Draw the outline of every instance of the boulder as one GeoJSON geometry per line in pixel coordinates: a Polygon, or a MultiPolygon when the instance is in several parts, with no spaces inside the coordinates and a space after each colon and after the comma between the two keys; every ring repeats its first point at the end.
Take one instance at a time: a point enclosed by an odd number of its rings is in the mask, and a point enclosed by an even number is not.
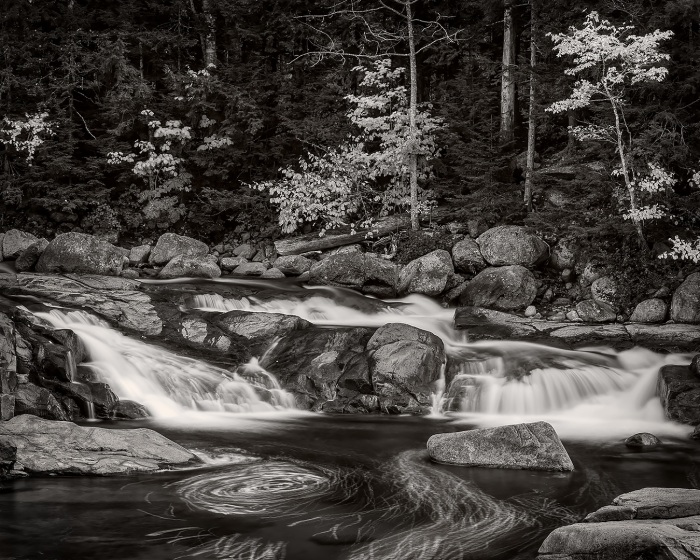
{"type": "Polygon", "coordinates": [[[90,474],[94,475],[125,474],[140,472],[153,472],[166,467],[184,465],[197,462],[196,457],[187,450],[154,431],[146,429],[115,430],[92,427],[81,427],[69,422],[48,421],[31,415],[22,415],[0,424],[0,438],[17,448],[16,467],[21,466],[27,473],[48,474],[90,474]]]}
{"type": "Polygon", "coordinates": [[[472,239],[467,238],[455,244],[452,249],[452,257],[455,269],[458,271],[473,275],[488,267],[488,265],[481,254],[478,244],[472,239]]]}
{"type": "Polygon", "coordinates": [[[480,235],[477,240],[482,255],[486,262],[493,266],[514,265],[519,265],[530,268],[545,262],[549,256],[549,247],[542,239],[528,232],[523,226],[500,226],[491,229],[480,235]]]}
{"type": "Polygon", "coordinates": [[[109,417],[113,419],[125,419],[130,420],[148,418],[150,415],[145,407],[139,403],[129,400],[120,400],[113,405],[109,412],[109,417]]]}
{"type": "Polygon", "coordinates": [[[661,444],[661,441],[654,435],[650,433],[638,433],[628,437],[625,441],[625,446],[632,448],[636,448],[653,447],[661,444]]]}
{"type": "Polygon", "coordinates": [[[435,392],[434,383],[439,379],[446,360],[443,340],[431,333],[403,323],[390,323],[378,328],[367,344],[370,357],[371,377],[375,394],[379,397],[382,410],[389,412],[424,412],[431,407],[431,393],[435,392]]]}
{"type": "Polygon", "coordinates": [[[393,264],[383,259],[364,254],[352,253],[341,253],[332,255],[314,264],[309,272],[309,281],[313,284],[317,284],[351,288],[382,297],[388,297],[395,296],[398,278],[398,268],[393,264]]]}
{"type": "Polygon", "coordinates": [[[560,238],[557,242],[553,249],[549,262],[549,266],[554,269],[559,271],[563,271],[567,269],[573,269],[576,264],[580,250],[579,242],[575,239],[569,238],[560,238]]]}
{"type": "Polygon", "coordinates": [[[630,322],[647,323],[661,323],[665,321],[668,313],[668,305],[662,300],[658,298],[652,298],[640,302],[635,308],[630,318],[630,322]]]}
{"type": "Polygon", "coordinates": [[[151,245],[147,244],[142,245],[131,248],[128,255],[129,262],[131,266],[136,266],[148,262],[149,257],[152,249],[151,245]]]}
{"type": "Polygon", "coordinates": [[[252,344],[251,351],[261,353],[267,349],[276,338],[286,336],[293,331],[309,328],[311,323],[295,315],[288,315],[273,313],[264,313],[241,311],[237,310],[218,315],[213,322],[223,331],[229,334],[242,337],[252,344]]]}
{"type": "Polygon", "coordinates": [[[9,474],[14,468],[17,456],[17,447],[10,442],[0,439],[0,479],[9,474]]]}
{"type": "Polygon", "coordinates": [[[269,269],[269,265],[261,262],[245,262],[236,267],[232,272],[235,274],[245,276],[259,276],[269,269]]]}
{"type": "Polygon", "coordinates": [[[250,261],[254,257],[258,250],[250,244],[244,243],[234,248],[233,253],[235,256],[244,258],[250,261]]]}
{"type": "Polygon", "coordinates": [[[277,268],[273,267],[263,272],[260,276],[260,278],[271,279],[281,279],[286,277],[282,271],[277,268]]]}
{"type": "Polygon", "coordinates": [[[591,283],[591,291],[592,299],[599,303],[605,303],[615,309],[618,309],[619,299],[619,288],[617,282],[611,276],[602,276],[591,283]]]}
{"type": "Polygon", "coordinates": [[[661,401],[666,417],[674,421],[692,425],[700,425],[700,379],[692,373],[688,366],[668,365],[662,368],[659,374],[657,386],[657,392],[661,401]]]}
{"type": "Polygon", "coordinates": [[[37,241],[38,241],[38,238],[32,234],[15,229],[11,229],[4,234],[2,241],[2,254],[4,260],[9,260],[16,259],[25,250],[37,241]]]}
{"type": "Polygon", "coordinates": [[[57,235],[48,245],[37,262],[36,267],[37,272],[50,273],[79,273],[117,276],[121,273],[124,261],[121,251],[116,247],[91,235],[73,232],[57,235]]]}
{"type": "Polygon", "coordinates": [[[539,550],[539,560],[577,560],[587,558],[599,560],[636,560],[649,558],[688,560],[700,557],[700,490],[681,488],[644,488],[616,497],[611,505],[602,507],[585,518],[585,522],[558,528],[546,538],[539,550]]]}
{"type": "Polygon", "coordinates": [[[207,255],[208,251],[208,246],[203,242],[186,236],[182,236],[172,233],[164,233],[159,238],[155,246],[152,250],[149,256],[149,263],[155,265],[163,265],[167,263],[176,256],[183,255],[190,257],[203,257],[207,255]]]}
{"type": "Polygon", "coordinates": [[[2,249],[4,237],[4,232],[0,232],[0,263],[3,259],[4,261],[3,253],[3,249],[2,249]]]}
{"type": "Polygon", "coordinates": [[[549,471],[573,471],[574,465],[552,426],[543,421],[526,424],[520,424],[447,433],[437,434],[430,437],[427,446],[430,457],[437,462],[465,466],[497,468],[542,470],[549,471]]]}
{"type": "Polygon", "coordinates": [[[436,250],[410,262],[401,270],[397,287],[400,294],[418,293],[435,297],[445,291],[449,280],[454,273],[452,258],[446,250],[436,250]]]}
{"type": "Polygon", "coordinates": [[[615,322],[617,318],[617,314],[614,308],[608,304],[603,302],[599,302],[591,299],[579,302],[576,306],[576,311],[580,319],[585,322],[596,323],[602,323],[615,322]]]}
{"type": "Polygon", "coordinates": [[[248,260],[242,257],[225,257],[220,260],[221,269],[225,271],[231,271],[243,264],[248,263],[248,260]]]}
{"type": "Polygon", "coordinates": [[[205,258],[188,256],[181,254],[172,258],[159,273],[158,277],[162,279],[167,279],[188,277],[199,278],[217,278],[221,276],[221,271],[217,265],[209,259],[205,258]]]}
{"type": "Polygon", "coordinates": [[[671,319],[676,322],[683,323],[700,323],[700,272],[696,272],[688,276],[685,280],[676,290],[672,298],[670,313],[671,319]]]}
{"type": "Polygon", "coordinates": [[[591,286],[594,281],[605,275],[606,269],[603,265],[594,261],[589,261],[582,269],[579,276],[579,284],[584,287],[591,286]]]}
{"type": "Polygon", "coordinates": [[[151,298],[140,290],[139,282],[122,278],[104,276],[84,275],[48,276],[24,273],[16,276],[17,289],[21,294],[33,295],[52,302],[85,309],[115,322],[125,328],[149,335],[159,334],[162,330],[162,322],[151,302],[151,298]]]}
{"type": "Polygon", "coordinates": [[[294,393],[299,407],[318,411],[325,410],[336,412],[378,412],[377,400],[373,393],[365,347],[373,331],[366,328],[331,328],[310,327],[305,329],[291,331],[262,357],[260,365],[279,379],[282,387],[294,393]]]}
{"type": "Polygon", "coordinates": [[[313,264],[313,261],[300,255],[291,255],[287,256],[281,256],[276,259],[272,265],[282,271],[285,275],[298,276],[310,270],[313,264]]]}
{"type": "Polygon", "coordinates": [[[691,361],[690,368],[691,372],[697,377],[700,378],[700,354],[696,354],[692,359],[691,361]]]}
{"type": "Polygon", "coordinates": [[[48,240],[41,238],[25,249],[17,258],[15,262],[15,270],[18,272],[24,272],[31,271],[37,263],[40,257],[46,249],[49,244],[48,240]]]}
{"type": "Polygon", "coordinates": [[[469,282],[460,299],[462,305],[475,306],[507,311],[523,309],[530,305],[536,297],[537,291],[536,281],[531,272],[524,267],[519,265],[486,268],[469,282]]]}
{"type": "Polygon", "coordinates": [[[44,388],[28,382],[19,385],[14,396],[15,400],[14,411],[15,415],[28,414],[34,415],[51,420],[68,420],[68,415],[48,389],[44,388]]]}

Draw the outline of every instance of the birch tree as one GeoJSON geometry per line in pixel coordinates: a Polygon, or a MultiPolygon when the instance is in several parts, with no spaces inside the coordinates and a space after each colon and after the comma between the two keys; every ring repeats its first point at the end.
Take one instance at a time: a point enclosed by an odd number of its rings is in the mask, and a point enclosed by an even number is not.
{"type": "Polygon", "coordinates": [[[612,144],[615,148],[620,166],[617,174],[622,177],[627,192],[629,208],[627,215],[632,221],[641,244],[645,243],[643,223],[647,215],[638,203],[634,164],[631,158],[634,138],[625,114],[630,102],[630,90],[639,84],[664,81],[668,70],[661,64],[669,59],[669,55],[660,52],[659,44],[672,36],[672,32],[656,30],[646,35],[634,34],[634,26],[616,26],[604,19],[596,12],[590,12],[581,28],[571,27],[568,33],[549,34],[555,45],[554,49],[558,57],[573,57],[573,65],[565,70],[566,74],[578,78],[569,97],[551,105],[547,110],[554,113],[562,113],[601,104],[606,110],[613,124],[595,123],[574,127],[571,131],[580,141],[602,141],[612,144]]]}

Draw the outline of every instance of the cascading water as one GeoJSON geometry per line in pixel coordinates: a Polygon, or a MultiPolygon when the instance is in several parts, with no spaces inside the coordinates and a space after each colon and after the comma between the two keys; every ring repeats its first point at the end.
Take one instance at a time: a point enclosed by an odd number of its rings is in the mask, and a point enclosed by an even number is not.
{"type": "Polygon", "coordinates": [[[107,382],[120,399],[134,400],[144,405],[153,416],[173,416],[188,410],[243,412],[255,412],[294,407],[294,397],[281,389],[275,378],[254,362],[243,368],[239,375],[194,359],[183,357],[158,347],[129,338],[112,329],[104,322],[85,312],[53,310],[47,313],[37,313],[37,316],[49,322],[53,327],[73,330],[81,339],[89,352],[90,362],[85,365],[93,369],[100,378],[107,382]]]}
{"type": "Polygon", "coordinates": [[[488,341],[468,342],[466,332],[454,330],[452,323],[454,310],[441,307],[437,302],[419,295],[384,301],[329,287],[316,287],[265,299],[252,296],[235,299],[213,294],[192,296],[183,308],[223,312],[238,310],[298,315],[319,326],[355,326],[378,327],[388,323],[400,322],[433,332],[443,340],[451,368],[436,385],[431,411],[433,416],[447,411],[471,422],[491,425],[546,417],[557,425],[564,417],[581,425],[574,430],[566,430],[569,436],[587,436],[586,423],[609,424],[602,430],[609,436],[617,425],[617,431],[629,430],[629,422],[663,433],[680,433],[681,428],[665,421],[659,401],[655,396],[658,372],[665,364],[687,364],[692,356],[680,354],[661,355],[641,348],[618,352],[608,348],[565,350],[526,342],[506,341],[488,341]]]}

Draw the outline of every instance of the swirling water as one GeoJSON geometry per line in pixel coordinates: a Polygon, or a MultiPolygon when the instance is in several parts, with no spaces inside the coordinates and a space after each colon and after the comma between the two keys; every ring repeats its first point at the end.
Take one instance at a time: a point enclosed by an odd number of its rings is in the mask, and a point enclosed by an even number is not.
{"type": "Polygon", "coordinates": [[[101,423],[111,428],[150,427],[196,451],[205,462],[205,467],[127,478],[52,478],[9,481],[0,486],[0,559],[107,557],[111,559],[380,560],[522,560],[535,557],[539,544],[554,527],[576,521],[621,493],[646,486],[698,487],[700,482],[699,445],[686,438],[689,429],[664,421],[653,389],[658,369],[665,363],[686,363],[690,356],[658,354],[641,349],[618,352],[602,348],[568,351],[517,342],[471,342],[451,329],[451,312],[423,297],[383,302],[329,289],[310,292],[284,291],[277,298],[225,300],[215,295],[189,301],[185,307],[223,311],[230,309],[295,313],[321,325],[378,325],[402,321],[434,332],[444,340],[453,367],[436,391],[432,417],[361,417],[321,415],[294,411],[282,393],[270,398],[274,380],[250,384],[261,375],[233,374],[123,336],[83,316],[56,312],[43,317],[56,325],[75,329],[88,344],[94,368],[111,382],[120,396],[146,403],[157,417],[137,422],[101,423]],[[555,424],[577,468],[570,474],[461,468],[430,463],[424,443],[434,433],[541,418],[555,424]],[[654,431],[665,445],[644,454],[626,449],[620,438],[640,430],[654,431]]]}

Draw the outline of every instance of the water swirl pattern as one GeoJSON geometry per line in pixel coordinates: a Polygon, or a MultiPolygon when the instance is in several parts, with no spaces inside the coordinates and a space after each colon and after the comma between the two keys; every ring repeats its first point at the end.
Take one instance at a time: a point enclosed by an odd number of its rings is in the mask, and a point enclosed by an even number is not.
{"type": "Polygon", "coordinates": [[[181,497],[190,507],[224,515],[252,515],[264,517],[273,517],[290,514],[306,507],[328,493],[331,488],[331,479],[322,471],[285,462],[265,462],[248,464],[216,473],[208,473],[192,477],[177,484],[177,489],[181,497]]]}

